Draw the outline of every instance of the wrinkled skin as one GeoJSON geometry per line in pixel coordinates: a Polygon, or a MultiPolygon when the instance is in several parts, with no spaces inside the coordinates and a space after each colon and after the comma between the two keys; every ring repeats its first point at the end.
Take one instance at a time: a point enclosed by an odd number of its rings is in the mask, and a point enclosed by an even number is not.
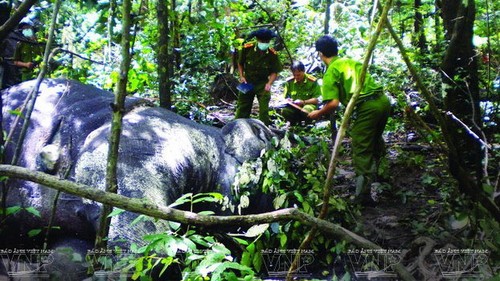
{"type": "MultiPolygon", "coordinates": [[[[231,186],[240,165],[245,161],[258,157],[263,149],[267,148],[273,133],[259,120],[245,119],[235,120],[221,129],[196,123],[165,109],[152,107],[144,100],[136,98],[127,98],[123,121],[118,169],[118,193],[130,197],[143,198],[162,205],[169,205],[185,193],[219,192],[231,198],[231,186]]],[[[41,171],[86,184],[95,188],[104,189],[109,134],[111,125],[111,108],[114,98],[113,94],[78,82],[60,79],[45,79],[41,86],[18,164],[33,170],[41,171]]],[[[11,179],[2,191],[8,206],[34,207],[41,213],[39,218],[24,210],[10,217],[0,227],[0,249],[11,247],[30,247],[41,248],[44,234],[29,238],[27,234],[29,230],[46,227],[52,212],[57,191],[37,184],[11,179]]],[[[85,250],[92,246],[102,205],[72,195],[61,194],[58,200],[53,225],[59,228],[51,231],[49,245],[55,247],[68,244],[79,246],[72,249],[85,256],[85,250]]],[[[143,235],[160,231],[166,227],[163,223],[147,221],[133,227],[129,225],[138,215],[127,212],[113,218],[109,236],[111,246],[117,238],[124,238],[129,242],[137,242],[143,235]]],[[[35,83],[28,81],[3,91],[3,129],[9,133],[16,117],[10,112],[19,108],[35,83]]],[[[6,145],[6,162],[10,164],[20,131],[19,124],[10,143],[6,145]]]]}

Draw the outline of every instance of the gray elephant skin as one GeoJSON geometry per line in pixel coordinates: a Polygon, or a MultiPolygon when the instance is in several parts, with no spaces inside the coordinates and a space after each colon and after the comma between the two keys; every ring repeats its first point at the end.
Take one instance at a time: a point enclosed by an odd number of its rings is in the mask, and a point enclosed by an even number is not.
{"type": "MultiPolygon", "coordinates": [[[[118,193],[125,196],[145,199],[166,206],[185,193],[219,192],[231,198],[231,186],[240,165],[245,161],[258,157],[263,149],[268,148],[273,134],[262,122],[252,119],[237,119],[220,128],[202,125],[163,108],[153,107],[144,99],[129,97],[126,100],[119,151],[118,176],[118,193]]],[[[58,176],[101,189],[105,188],[105,176],[112,109],[114,98],[112,93],[74,81],[62,79],[44,79],[41,85],[17,165],[58,176]]],[[[33,207],[40,212],[40,218],[25,210],[9,216],[0,226],[0,249],[13,248],[41,248],[45,232],[33,237],[28,237],[29,230],[46,228],[52,212],[57,191],[31,182],[9,179],[1,192],[7,206],[33,207]]],[[[48,246],[70,245],[82,252],[92,247],[102,205],[67,194],[61,194],[57,201],[57,206],[48,246]]],[[[135,243],[145,234],[152,234],[165,228],[162,222],[145,221],[140,224],[131,226],[137,214],[126,212],[112,218],[109,237],[110,242],[124,240],[135,243]]],[[[9,132],[14,125],[16,117],[13,111],[20,109],[29,93],[35,85],[35,81],[28,81],[12,87],[1,92],[3,104],[2,121],[4,131],[9,132]]],[[[5,144],[5,163],[10,164],[19,136],[21,124],[15,127],[12,140],[5,144]]]]}

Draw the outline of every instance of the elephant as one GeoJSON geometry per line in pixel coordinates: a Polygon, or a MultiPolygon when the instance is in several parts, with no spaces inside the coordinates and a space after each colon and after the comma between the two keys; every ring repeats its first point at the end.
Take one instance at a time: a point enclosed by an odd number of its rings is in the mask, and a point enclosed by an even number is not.
{"type": "MultiPolygon", "coordinates": [[[[163,108],[156,107],[145,99],[127,96],[124,108],[117,169],[118,193],[125,196],[145,199],[167,206],[183,195],[189,193],[218,192],[232,199],[232,185],[239,168],[245,162],[259,157],[263,149],[269,149],[275,134],[260,121],[253,119],[235,119],[221,128],[200,124],[163,108]]],[[[17,165],[51,174],[99,189],[105,189],[106,167],[114,97],[113,93],[72,80],[62,79],[42,79],[33,111],[17,165]]],[[[32,229],[42,229],[47,226],[55,201],[58,205],[51,225],[58,227],[50,232],[49,245],[62,245],[61,239],[84,241],[86,246],[95,238],[102,206],[98,203],[67,194],[59,194],[54,190],[31,182],[9,179],[2,189],[2,199],[7,206],[21,206],[20,211],[6,218],[4,224],[0,226],[0,248],[16,247],[41,247],[43,235],[30,237],[26,234],[32,229]],[[36,216],[26,210],[35,208],[40,215],[36,216]]],[[[3,129],[7,132],[13,131],[12,138],[5,146],[5,163],[12,163],[21,126],[14,124],[20,108],[37,81],[32,80],[16,85],[1,92],[3,129]]],[[[140,225],[131,226],[131,222],[137,218],[137,214],[125,212],[112,218],[109,235],[111,245],[116,241],[139,242],[143,235],[161,231],[168,226],[166,222],[143,221],[140,225]]],[[[214,210],[221,214],[229,214],[215,205],[214,210]]]]}

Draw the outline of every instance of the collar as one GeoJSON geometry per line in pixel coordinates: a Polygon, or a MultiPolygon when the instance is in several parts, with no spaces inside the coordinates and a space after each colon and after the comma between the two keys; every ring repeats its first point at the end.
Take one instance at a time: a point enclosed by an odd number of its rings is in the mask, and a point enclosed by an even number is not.
{"type": "Polygon", "coordinates": [[[294,79],[294,83],[297,84],[301,83],[306,84],[308,80],[306,76],[305,76],[303,81],[302,82],[298,82],[298,81],[294,79]]]}
{"type": "Polygon", "coordinates": [[[332,57],[331,59],[327,64],[327,66],[331,65],[333,62],[341,58],[337,55],[337,56],[332,57]]]}

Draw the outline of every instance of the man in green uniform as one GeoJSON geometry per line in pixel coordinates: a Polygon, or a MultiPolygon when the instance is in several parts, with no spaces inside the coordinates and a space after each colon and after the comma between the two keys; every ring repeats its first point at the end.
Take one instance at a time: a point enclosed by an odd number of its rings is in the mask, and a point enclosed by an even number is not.
{"type": "Polygon", "coordinates": [[[29,20],[24,21],[20,21],[19,28],[21,32],[25,38],[17,43],[16,50],[14,57],[14,63],[20,68],[21,72],[21,81],[25,81],[30,80],[36,77],[36,73],[34,69],[38,64],[39,61],[41,61],[43,54],[43,45],[37,42],[35,31],[35,25],[29,20]]]}
{"type": "Polygon", "coordinates": [[[270,125],[269,114],[270,91],[272,83],[276,80],[278,74],[282,69],[281,63],[275,50],[269,47],[270,40],[275,37],[275,33],[265,27],[252,33],[250,37],[256,37],[258,43],[251,43],[245,44],[239,53],[238,62],[238,68],[241,83],[250,84],[253,88],[246,93],[240,92],[238,96],[237,106],[235,118],[249,118],[251,111],[254,98],[256,95],[259,105],[259,119],[266,125],[270,125]]]}
{"type": "Polygon", "coordinates": [[[0,47],[0,53],[3,71],[2,80],[2,89],[12,86],[21,82],[35,77],[35,73],[33,70],[37,65],[36,61],[41,59],[43,52],[43,46],[36,41],[34,24],[29,20],[25,19],[19,24],[18,28],[9,34],[0,47]]]}
{"type": "Polygon", "coordinates": [[[302,109],[302,111],[294,107],[290,106],[284,107],[281,113],[285,119],[291,123],[292,125],[302,121],[311,120],[307,117],[307,113],[309,113],[316,109],[319,102],[317,98],[321,96],[321,89],[314,76],[305,73],[305,67],[303,63],[299,61],[297,61],[292,64],[291,69],[293,76],[287,80],[284,91],[286,100],[291,103],[302,109]]]}
{"type": "Polygon", "coordinates": [[[25,38],[17,43],[16,50],[14,56],[14,63],[20,68],[21,74],[21,81],[25,81],[30,80],[36,77],[36,71],[33,70],[38,64],[39,61],[41,61],[43,54],[43,45],[38,43],[36,37],[35,31],[35,27],[31,20],[24,20],[19,24],[19,28],[24,37],[25,38]]]}
{"type": "MultiPolygon", "coordinates": [[[[367,75],[354,111],[350,129],[350,135],[352,139],[353,164],[356,174],[356,198],[359,203],[366,204],[374,204],[370,194],[370,186],[376,180],[380,161],[385,153],[385,147],[382,135],[390,113],[391,105],[381,86],[377,84],[371,76],[367,75]]],[[[311,112],[308,116],[313,119],[332,112],[341,103],[346,106],[358,85],[362,64],[351,59],[338,57],[338,42],[330,36],[324,36],[316,41],[316,48],[322,61],[328,66],[323,78],[322,94],[325,104],[323,108],[311,112]]]]}

